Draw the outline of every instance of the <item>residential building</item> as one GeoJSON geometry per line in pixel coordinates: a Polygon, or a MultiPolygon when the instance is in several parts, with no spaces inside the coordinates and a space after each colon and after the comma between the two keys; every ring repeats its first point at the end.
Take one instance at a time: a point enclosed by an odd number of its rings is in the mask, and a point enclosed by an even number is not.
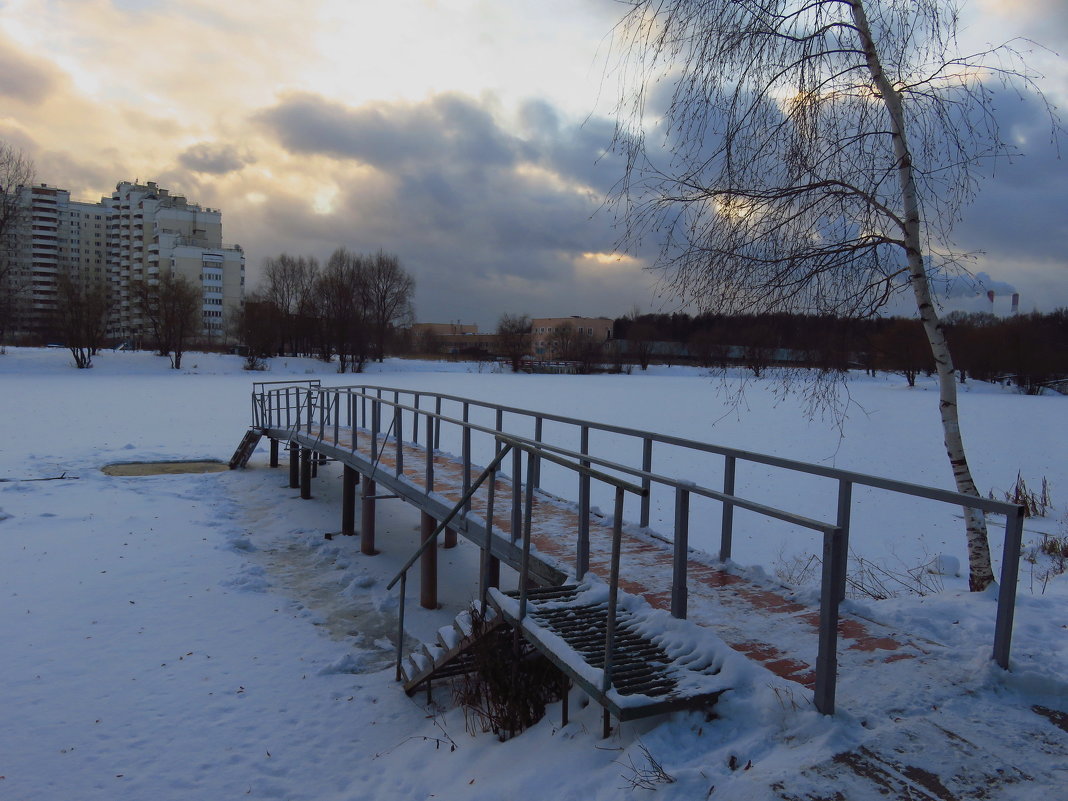
{"type": "Polygon", "coordinates": [[[531,322],[531,351],[533,358],[541,360],[571,359],[569,352],[575,339],[586,340],[601,347],[612,338],[613,319],[602,317],[593,318],[572,316],[552,318],[534,318],[531,322]]]}
{"type": "Polygon", "coordinates": [[[223,245],[221,211],[202,207],[155,185],[120,182],[113,194],[95,203],[72,201],[68,190],[42,184],[23,189],[19,200],[27,207],[16,240],[16,282],[20,287],[14,330],[17,337],[38,342],[52,337],[59,276],[66,273],[79,282],[107,282],[113,304],[108,336],[116,340],[137,341],[147,333],[139,311],[136,288],[140,281],[152,284],[165,269],[185,277],[202,289],[202,333],[206,338],[222,337],[228,317],[242,306],[244,291],[244,253],[238,245],[223,245]]]}
{"type": "Polygon", "coordinates": [[[112,196],[101,201],[108,211],[107,249],[115,298],[112,334],[124,340],[137,340],[147,333],[138,307],[137,286],[139,282],[155,283],[162,271],[170,271],[185,278],[202,288],[202,334],[210,338],[224,335],[227,319],[239,309],[244,298],[245,258],[240,245],[223,245],[221,211],[200,206],[157,186],[155,182],[144,184],[120,182],[112,196]]]}
{"type": "Polygon", "coordinates": [[[13,282],[17,289],[14,325],[15,334],[31,341],[47,340],[53,336],[58,277],[65,273],[79,283],[108,282],[108,267],[106,257],[106,236],[107,212],[98,204],[71,201],[69,191],[44,184],[22,188],[19,200],[25,210],[16,239],[15,271],[13,282]]]}

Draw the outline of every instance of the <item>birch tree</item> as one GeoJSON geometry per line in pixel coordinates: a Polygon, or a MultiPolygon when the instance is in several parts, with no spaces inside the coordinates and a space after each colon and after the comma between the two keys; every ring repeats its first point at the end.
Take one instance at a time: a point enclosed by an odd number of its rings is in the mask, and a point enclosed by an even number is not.
{"type": "MultiPolygon", "coordinates": [[[[976,189],[977,167],[1010,150],[998,132],[994,104],[997,87],[1034,88],[1034,80],[1011,45],[972,55],[956,55],[957,4],[936,0],[627,0],[629,9],[617,30],[625,55],[619,68],[623,84],[615,145],[628,164],[616,197],[624,224],[624,242],[632,248],[654,237],[668,286],[704,312],[792,311],[849,316],[873,315],[898,293],[911,293],[938,371],[940,420],[954,480],[959,492],[977,496],[960,429],[953,364],[930,281],[960,266],[950,247],[949,230],[976,189]]],[[[965,508],[971,590],[982,590],[993,582],[985,520],[981,513],[965,508]]]]}

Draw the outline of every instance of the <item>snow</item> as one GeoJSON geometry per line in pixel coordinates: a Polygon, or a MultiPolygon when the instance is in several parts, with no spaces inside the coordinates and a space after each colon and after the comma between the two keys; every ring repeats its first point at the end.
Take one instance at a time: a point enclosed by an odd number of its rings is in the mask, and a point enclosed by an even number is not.
{"type": "MultiPolygon", "coordinates": [[[[340,471],[329,465],[314,485],[315,499],[302,502],[282,470],[269,470],[263,445],[246,470],[215,474],[123,478],[106,476],[98,468],[116,461],[228,459],[248,424],[252,381],[319,378],[326,384],[370,383],[441,392],[650,430],[949,488],[932,383],[910,389],[898,377],[851,377],[846,423],[807,418],[797,393],[783,393],[775,379],[753,381],[736,404],[740,376],[674,367],[616,376],[508,375],[483,365],[390,359],[355,378],[311,359],[274,359],[268,373],[244,373],[240,357],[189,353],[180,372],[149,353],[101,353],[90,371],[76,371],[62,349],[11,349],[0,357],[0,592],[0,672],[0,799],[27,800],[233,798],[339,799],[666,798],[803,798],[839,790],[850,800],[881,796],[833,756],[864,747],[952,776],[997,774],[1006,783],[985,785],[988,798],[1052,799],[1064,790],[1068,735],[1031,707],[1068,711],[1068,577],[1041,578],[1042,564],[1022,563],[1010,673],[990,662],[996,592],[969,594],[951,566],[966,563],[959,512],[927,501],[887,501],[884,493],[860,491],[852,542],[863,557],[903,569],[938,562],[942,592],[877,601],[850,600],[847,607],[931,647],[937,658],[905,660],[869,676],[842,673],[835,717],[815,714],[808,691],[753,668],[717,704],[715,720],[693,711],[622,725],[608,742],[599,740],[600,710],[573,695],[570,725],[561,728],[558,706],[537,726],[510,742],[465,733],[463,715],[444,690],[409,700],[393,680],[398,595],[384,586],[418,543],[419,515],[399,502],[379,503],[378,557],[361,556],[356,538],[323,539],[339,527],[340,471]],[[627,780],[652,754],[676,781],[638,791],[627,780]]],[[[973,381],[960,393],[964,431],[979,487],[1003,493],[1020,473],[1033,489],[1048,478],[1056,505],[1048,517],[1026,520],[1025,544],[1033,548],[1046,534],[1068,534],[1063,436],[1068,398],[1026,397],[973,381]]],[[[439,553],[441,610],[421,610],[408,589],[406,652],[444,626],[475,597],[477,550],[465,542],[439,553]]],[[[775,527],[751,526],[740,513],[734,558],[743,569],[773,574],[819,544],[775,527]]],[[[826,517],[826,490],[786,474],[738,471],[757,501],[766,493],[800,514],[826,517]]],[[[690,544],[705,548],[718,526],[718,507],[694,501],[690,544]]],[[[656,457],[684,472],[688,466],[667,452],[656,457]]],[[[998,553],[1000,528],[993,523],[990,538],[998,553]]]]}

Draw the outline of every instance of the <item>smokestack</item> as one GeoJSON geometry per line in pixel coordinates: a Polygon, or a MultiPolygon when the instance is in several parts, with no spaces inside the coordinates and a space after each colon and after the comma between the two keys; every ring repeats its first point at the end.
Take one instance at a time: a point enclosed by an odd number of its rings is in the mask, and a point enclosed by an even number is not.
{"type": "Polygon", "coordinates": [[[1016,315],[1019,311],[1019,303],[1020,297],[1019,293],[1013,293],[1011,301],[1011,314],[1016,315]]]}

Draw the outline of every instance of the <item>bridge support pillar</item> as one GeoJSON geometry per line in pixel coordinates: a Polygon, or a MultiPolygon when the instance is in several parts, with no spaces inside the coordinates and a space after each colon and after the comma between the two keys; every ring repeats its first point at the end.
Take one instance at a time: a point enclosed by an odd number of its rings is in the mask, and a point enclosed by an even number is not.
{"type": "Polygon", "coordinates": [[[361,508],[361,552],[366,555],[374,555],[378,552],[375,549],[375,506],[376,482],[365,476],[362,487],[361,508]]]}
{"type": "Polygon", "coordinates": [[[311,478],[312,456],[311,450],[307,448],[301,448],[300,453],[300,495],[302,499],[311,499],[311,478]]]}
{"type": "Polygon", "coordinates": [[[444,535],[443,548],[454,548],[457,544],[458,538],[456,530],[450,526],[445,529],[444,535]]]}
{"type": "Polygon", "coordinates": [[[278,440],[272,438],[270,441],[270,467],[275,468],[279,467],[279,445],[278,440]]]}
{"type": "Polygon", "coordinates": [[[487,555],[486,572],[486,584],[487,588],[500,588],[500,562],[499,558],[491,555],[487,555]]]}
{"type": "Polygon", "coordinates": [[[298,488],[300,485],[299,472],[299,446],[294,442],[288,443],[289,459],[289,488],[298,488]]]}
{"type": "Polygon", "coordinates": [[[355,533],[355,511],[356,489],[359,479],[358,471],[345,464],[343,472],[343,489],[341,534],[352,537],[355,533]]]}
{"type": "MultiPolygon", "coordinates": [[[[420,603],[423,608],[436,609],[438,605],[437,592],[437,551],[436,544],[432,544],[424,550],[420,558],[420,603]]],[[[421,512],[421,541],[425,542],[433,533],[436,527],[436,522],[433,517],[425,512],[421,512]]]]}

